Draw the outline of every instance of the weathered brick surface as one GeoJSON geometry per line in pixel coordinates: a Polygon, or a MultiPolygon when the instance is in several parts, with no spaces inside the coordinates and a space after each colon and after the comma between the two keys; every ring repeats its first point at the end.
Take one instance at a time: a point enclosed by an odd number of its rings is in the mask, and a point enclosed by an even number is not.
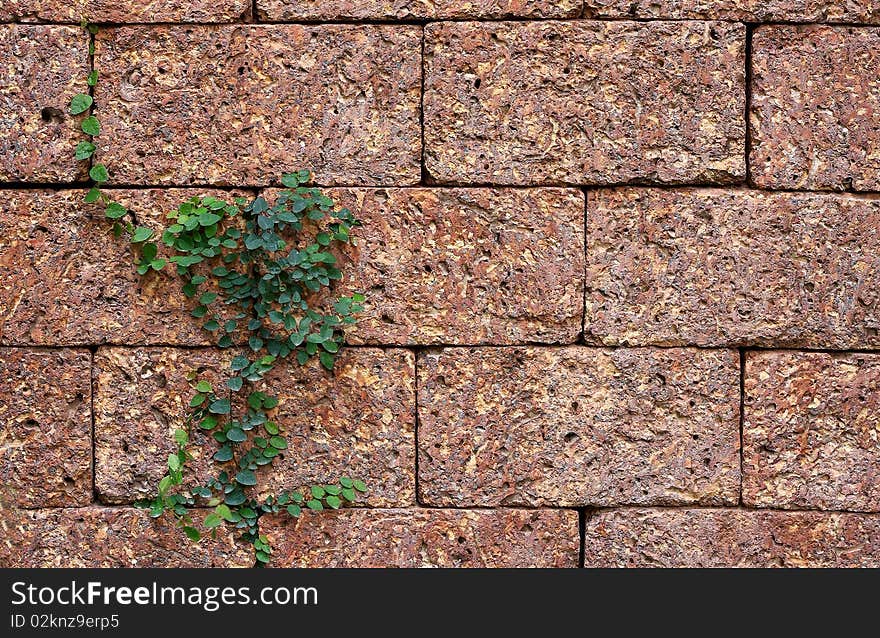
{"type": "Polygon", "coordinates": [[[98,33],[96,63],[105,73],[95,92],[101,108],[104,144],[97,156],[113,169],[111,178],[118,183],[179,184],[264,184],[277,182],[279,174],[301,168],[312,168],[318,183],[405,185],[420,179],[420,28],[415,26],[283,25],[258,26],[238,25],[210,27],[161,26],[108,29],[98,33]]]}
{"type": "Polygon", "coordinates": [[[880,199],[825,194],[776,193],[736,190],[693,189],[689,190],[623,189],[591,192],[588,198],[588,229],[585,334],[588,342],[607,344],[748,345],[843,348],[880,347],[880,264],[875,257],[880,247],[880,199]]]}
{"type": "Polygon", "coordinates": [[[794,22],[831,22],[880,23],[880,5],[874,0],[660,0],[585,0],[586,17],[614,17],[688,19],[718,19],[757,22],[789,21],[794,22]]]}
{"type": "Polygon", "coordinates": [[[60,26],[32,26],[0,24],[0,66],[4,80],[0,86],[0,181],[67,182],[86,177],[86,170],[74,158],[73,149],[78,141],[85,138],[79,127],[82,116],[73,117],[68,114],[68,106],[73,96],[88,89],[86,79],[88,72],[88,35],[80,28],[60,26]]]}
{"type": "Polygon", "coordinates": [[[502,509],[483,511],[422,509],[362,510],[349,509],[315,515],[307,514],[295,520],[286,516],[261,519],[261,532],[268,535],[275,548],[273,565],[300,567],[577,567],[579,542],[577,512],[561,510],[541,510],[533,511],[502,509]]]}
{"type": "Polygon", "coordinates": [[[555,348],[451,349],[425,353],[419,359],[419,490],[422,503],[441,506],[679,504],[733,504],[739,497],[739,417],[738,356],[736,352],[688,349],[653,349],[611,350],[571,347],[555,348]]]}
{"type": "Polygon", "coordinates": [[[587,520],[585,540],[585,567],[880,567],[880,517],[873,515],[807,512],[754,511],[730,509],[625,509],[599,512],[587,520]]]}
{"type": "Polygon", "coordinates": [[[368,19],[432,19],[493,18],[520,17],[537,18],[556,18],[577,17],[582,11],[582,0],[341,0],[337,2],[328,2],[324,0],[257,0],[258,15],[261,19],[276,20],[289,20],[306,19],[311,20],[368,19]]]}
{"type": "Polygon", "coordinates": [[[251,0],[4,0],[0,10],[0,21],[42,21],[79,23],[83,17],[94,23],[193,22],[227,22],[245,18],[250,14],[251,0]]]}
{"type": "Polygon", "coordinates": [[[749,506],[880,512],[880,429],[877,424],[880,411],[880,355],[779,352],[754,352],[748,354],[746,361],[744,426],[743,431],[743,500],[749,506]]]}
{"type": "Polygon", "coordinates": [[[750,162],[752,178],[760,187],[872,191],[880,188],[880,32],[875,28],[764,26],[755,30],[752,42],[753,79],[750,119],[752,138],[750,162]]]}
{"type": "MultiPolygon", "coordinates": [[[[154,496],[158,482],[165,474],[168,455],[176,449],[172,433],[184,426],[189,402],[194,393],[187,377],[193,372],[219,389],[226,375],[230,353],[207,349],[184,350],[171,348],[100,348],[94,356],[95,395],[94,402],[95,434],[95,486],[101,501],[105,503],[130,503],[139,498],[154,496]]],[[[195,428],[191,433],[190,452],[194,458],[187,467],[191,480],[188,485],[202,484],[221,469],[211,458],[218,444],[195,428]]]]}
{"type": "MultiPolygon", "coordinates": [[[[126,242],[114,237],[99,205],[83,204],[83,190],[0,190],[0,274],[0,344],[71,345],[105,343],[176,343],[194,345],[211,343],[210,337],[189,314],[194,304],[180,292],[180,281],[171,269],[141,277],[136,273],[135,257],[126,242]]],[[[168,189],[164,190],[111,191],[112,196],[135,212],[140,223],[158,230],[167,226],[166,214],[191,196],[207,194],[229,198],[231,194],[219,191],[168,189]]]]}
{"type": "Polygon", "coordinates": [[[233,532],[221,532],[216,539],[204,538],[197,544],[188,541],[170,517],[151,519],[146,511],[124,508],[79,508],[23,511],[6,510],[0,520],[0,567],[251,567],[254,563],[252,549],[235,541],[233,532]]]}
{"type": "Polygon", "coordinates": [[[630,181],[724,183],[744,178],[745,32],[744,25],[706,22],[648,23],[579,21],[575,22],[486,23],[442,23],[425,27],[425,160],[432,177],[445,182],[519,184],[557,182],[594,184],[623,183],[630,181]]]}
{"type": "Polygon", "coordinates": [[[338,204],[348,206],[365,224],[355,232],[359,243],[343,269],[346,275],[345,289],[367,293],[365,310],[349,333],[351,342],[387,344],[501,344],[531,342],[573,343],[580,333],[583,304],[584,195],[574,190],[548,189],[520,190],[452,189],[334,189],[327,192],[338,204]]]}
{"type": "Polygon", "coordinates": [[[85,505],[92,499],[92,470],[90,353],[85,350],[58,350],[54,351],[0,348],[0,509],[6,504],[28,507],[85,505]]]}
{"type": "Polygon", "coordinates": [[[346,349],[339,355],[332,372],[325,371],[315,359],[302,368],[296,362],[276,368],[258,388],[279,398],[280,404],[275,413],[275,419],[289,441],[289,449],[258,476],[260,492],[268,495],[284,488],[297,489],[309,484],[337,480],[341,474],[365,480],[370,491],[359,502],[377,506],[412,505],[415,501],[415,365],[413,353],[399,349],[346,349]]]}

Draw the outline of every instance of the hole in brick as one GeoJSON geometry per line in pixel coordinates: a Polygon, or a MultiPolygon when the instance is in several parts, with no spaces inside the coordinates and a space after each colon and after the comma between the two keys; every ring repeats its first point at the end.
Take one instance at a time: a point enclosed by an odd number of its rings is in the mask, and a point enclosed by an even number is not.
{"type": "Polygon", "coordinates": [[[570,406],[573,411],[577,411],[579,408],[579,403],[576,401],[572,401],[574,402],[571,402],[570,406]]]}
{"type": "Polygon", "coordinates": [[[710,460],[709,458],[705,458],[703,459],[703,463],[705,466],[709,466],[710,462],[710,460]]]}
{"type": "Polygon", "coordinates": [[[381,321],[385,323],[393,324],[394,320],[388,315],[384,313],[381,316],[381,321]]]}
{"type": "Polygon", "coordinates": [[[70,485],[74,484],[74,482],[75,482],[73,478],[69,476],[64,476],[63,479],[64,483],[70,485]]]}
{"type": "Polygon", "coordinates": [[[578,440],[579,439],[579,435],[578,434],[573,432],[568,432],[564,437],[564,439],[565,443],[570,444],[578,440]]]}
{"type": "Polygon", "coordinates": [[[716,40],[719,38],[718,34],[715,28],[711,27],[709,30],[709,34],[711,39],[716,40]]]}
{"type": "Polygon", "coordinates": [[[563,74],[567,74],[566,75],[570,74],[571,70],[570,67],[564,67],[563,72],[563,74]]]}
{"type": "Polygon", "coordinates": [[[122,446],[122,450],[126,453],[130,452],[129,451],[129,447],[127,443],[128,442],[123,441],[122,446]]]}
{"type": "Polygon", "coordinates": [[[432,272],[432,268],[430,264],[426,264],[423,266],[423,270],[427,273],[431,273],[432,272]]]}
{"type": "Polygon", "coordinates": [[[657,372],[656,376],[661,385],[666,385],[666,379],[664,375],[657,372]]]}
{"type": "Polygon", "coordinates": [[[459,544],[463,544],[465,542],[465,538],[463,536],[459,536],[457,539],[457,541],[459,544]]]}
{"type": "Polygon", "coordinates": [[[473,81],[474,88],[479,89],[481,86],[481,80],[482,79],[478,78],[473,81]]]}
{"type": "Polygon", "coordinates": [[[34,419],[30,418],[25,421],[25,425],[29,427],[34,427],[38,426],[38,422],[34,419]]]}
{"type": "Polygon", "coordinates": [[[692,439],[696,441],[697,440],[699,440],[699,435],[697,434],[692,434],[692,439]]]}
{"type": "Polygon", "coordinates": [[[163,75],[167,73],[167,70],[163,67],[159,67],[157,70],[158,73],[163,75]]]}
{"type": "Polygon", "coordinates": [[[813,292],[815,287],[813,283],[811,282],[806,282],[804,285],[804,289],[808,292],[813,292]]]}
{"type": "Polygon", "coordinates": [[[41,109],[41,120],[48,122],[52,121],[56,122],[60,122],[64,120],[64,115],[62,111],[56,108],[52,107],[45,107],[41,109]]]}
{"type": "Polygon", "coordinates": [[[689,405],[692,409],[696,405],[694,400],[689,400],[689,405]]]}

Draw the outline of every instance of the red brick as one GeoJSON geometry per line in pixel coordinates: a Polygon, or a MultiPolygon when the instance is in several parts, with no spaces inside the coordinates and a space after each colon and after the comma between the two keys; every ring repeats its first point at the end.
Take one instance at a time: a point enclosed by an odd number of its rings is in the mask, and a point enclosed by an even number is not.
{"type": "Polygon", "coordinates": [[[315,20],[426,19],[499,18],[518,17],[541,18],[562,18],[579,16],[582,8],[582,0],[355,0],[340,0],[336,3],[323,0],[257,0],[257,8],[260,19],[269,20],[315,20]]]}
{"type": "Polygon", "coordinates": [[[170,516],[152,520],[146,511],[123,508],[78,508],[5,512],[1,523],[3,532],[0,536],[0,568],[72,567],[80,568],[109,567],[251,567],[254,563],[252,548],[236,541],[232,533],[221,532],[216,540],[206,536],[197,544],[190,542],[170,516]]]}
{"type": "Polygon", "coordinates": [[[346,279],[342,292],[359,291],[367,293],[365,311],[358,316],[358,324],[348,331],[349,342],[380,344],[507,344],[529,342],[572,343],[580,336],[583,303],[584,199],[579,191],[556,189],[514,190],[464,189],[334,189],[326,191],[338,204],[348,206],[365,225],[357,230],[358,248],[350,253],[351,261],[342,266],[346,279]]]}
{"type": "Polygon", "coordinates": [[[415,501],[415,365],[412,353],[400,350],[346,349],[339,356],[332,372],[325,371],[315,359],[303,367],[294,362],[277,367],[259,388],[281,400],[274,417],[290,442],[290,449],[258,474],[260,492],[266,495],[285,489],[297,489],[313,483],[325,483],[346,475],[365,480],[370,491],[360,501],[375,506],[413,505],[415,501]]]}
{"type": "Polygon", "coordinates": [[[736,352],[689,349],[603,349],[571,347],[557,348],[448,349],[427,352],[419,359],[419,494],[421,503],[436,506],[532,506],[735,504],[739,496],[739,417],[738,356],[736,352]]]}
{"type": "MultiPolygon", "coordinates": [[[[102,503],[130,503],[139,498],[155,496],[158,482],[165,474],[168,455],[177,448],[172,436],[177,428],[184,428],[189,401],[195,393],[191,388],[187,375],[194,372],[220,389],[227,375],[229,353],[208,349],[185,350],[170,348],[101,348],[94,356],[95,389],[94,409],[95,429],[95,486],[102,503]]],[[[195,428],[190,434],[192,443],[188,449],[194,458],[187,467],[187,485],[200,485],[223,469],[211,458],[218,444],[195,428]]]]}
{"type": "Polygon", "coordinates": [[[68,110],[71,98],[78,93],[87,91],[89,36],[84,30],[66,26],[32,26],[4,24],[0,26],[0,65],[4,70],[5,81],[0,89],[0,100],[3,104],[3,117],[0,129],[0,182],[68,182],[86,178],[85,164],[75,161],[74,149],[78,141],[86,138],[80,130],[80,122],[85,116],[70,116],[68,110]]]}
{"type": "Polygon", "coordinates": [[[428,24],[425,34],[425,162],[432,176],[442,182],[514,184],[557,183],[602,184],[636,181],[729,183],[744,178],[745,128],[742,115],[745,107],[745,29],[743,25],[705,22],[648,23],[579,21],[575,22],[465,23],[428,24]]]}
{"type": "Polygon", "coordinates": [[[600,512],[587,519],[585,539],[585,567],[880,567],[880,517],[873,515],[809,512],[754,511],[734,509],[620,509],[600,512]]]}
{"type": "Polygon", "coordinates": [[[114,182],[153,184],[276,184],[280,174],[302,168],[313,169],[317,183],[405,185],[420,180],[420,28],[413,26],[297,25],[231,26],[197,26],[125,27],[100,31],[97,37],[96,65],[103,73],[96,90],[103,129],[98,158],[112,168],[111,178],[114,182]]]}
{"type": "Polygon", "coordinates": [[[296,520],[285,516],[261,519],[261,532],[267,534],[275,549],[273,566],[300,567],[577,567],[579,542],[577,512],[561,510],[540,510],[534,511],[502,509],[486,511],[415,509],[369,510],[363,508],[304,515],[296,520]]]}
{"type": "MultiPolygon", "coordinates": [[[[0,249],[0,344],[74,345],[112,342],[131,344],[153,343],[198,345],[212,343],[212,338],[190,314],[195,304],[181,293],[181,282],[171,268],[142,277],[137,275],[134,256],[125,240],[113,236],[110,224],[104,219],[102,207],[82,203],[84,190],[57,191],[13,190],[0,192],[0,234],[5,240],[0,249]]],[[[217,191],[168,189],[133,191],[109,191],[113,197],[135,212],[140,223],[158,230],[166,226],[165,214],[190,197],[207,194],[228,198],[233,194],[217,191]]]]}
{"type": "Polygon", "coordinates": [[[880,264],[875,260],[880,244],[876,230],[880,225],[880,199],[827,194],[773,193],[740,190],[688,189],[678,190],[622,189],[591,192],[588,198],[587,263],[585,337],[588,342],[610,345],[756,345],[847,349],[880,346],[880,264]]]}
{"type": "Polygon", "coordinates": [[[0,9],[0,19],[11,21],[46,21],[79,23],[83,18],[96,23],[188,22],[228,22],[240,20],[250,16],[251,0],[139,0],[4,0],[4,4],[0,9]]]}
{"type": "Polygon", "coordinates": [[[745,411],[743,434],[743,499],[746,504],[762,507],[772,507],[880,512],[880,430],[877,423],[880,410],[880,355],[782,352],[752,352],[746,358],[745,411]]]}
{"type": "Polygon", "coordinates": [[[753,181],[763,188],[783,188],[875,191],[880,189],[880,30],[867,28],[766,26],[756,29],[753,38],[753,73],[750,121],[752,136],[750,163],[753,181]]]}
{"type": "Polygon", "coordinates": [[[24,507],[85,505],[92,501],[92,449],[90,407],[91,402],[90,353],[85,350],[39,350],[0,348],[0,493],[0,508],[3,502],[24,507]]]}
{"type": "Polygon", "coordinates": [[[731,20],[747,22],[835,22],[880,23],[880,7],[875,0],[776,0],[585,0],[585,9],[587,17],[612,17],[714,20],[731,20]]]}

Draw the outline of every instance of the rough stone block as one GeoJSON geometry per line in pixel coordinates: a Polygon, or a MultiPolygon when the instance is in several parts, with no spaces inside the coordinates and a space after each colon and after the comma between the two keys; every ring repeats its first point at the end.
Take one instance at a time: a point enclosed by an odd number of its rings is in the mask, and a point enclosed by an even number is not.
{"type": "Polygon", "coordinates": [[[591,192],[588,198],[587,263],[585,337],[588,342],[610,345],[750,345],[846,349],[880,346],[880,263],[875,259],[880,245],[880,200],[853,196],[704,189],[663,190],[653,189],[619,189],[591,192]]]}
{"type": "Polygon", "coordinates": [[[429,24],[425,30],[425,163],[431,176],[442,182],[510,184],[562,183],[603,184],[642,181],[670,183],[694,182],[729,183],[745,177],[745,27],[739,24],[703,22],[650,23],[578,21],[572,22],[477,23],[467,22],[429,24]]]}
{"type": "Polygon", "coordinates": [[[74,95],[88,90],[86,79],[89,72],[88,48],[89,36],[84,30],[69,26],[55,26],[0,24],[0,66],[3,70],[4,81],[0,87],[0,102],[3,106],[0,116],[0,182],[69,182],[86,178],[87,165],[74,159],[76,143],[87,138],[80,130],[80,122],[86,115],[71,116],[67,110],[74,95]]]}
{"type": "MultiPolygon", "coordinates": [[[[181,280],[169,269],[142,277],[137,274],[135,264],[136,257],[124,239],[114,237],[100,205],[83,203],[84,190],[7,190],[0,193],[0,274],[0,344],[74,345],[107,343],[204,345],[213,343],[212,338],[190,314],[195,304],[181,293],[181,280]]],[[[235,194],[219,191],[168,189],[164,190],[109,190],[111,196],[135,212],[140,223],[158,231],[168,225],[165,214],[190,197],[209,194],[229,198],[235,194]]]]}
{"type": "Polygon", "coordinates": [[[160,567],[249,567],[254,565],[253,548],[235,541],[233,532],[221,532],[216,540],[206,536],[199,544],[191,543],[169,517],[151,519],[146,511],[126,508],[82,508],[20,511],[6,511],[0,521],[0,567],[33,568],[160,567]]]}
{"type": "Polygon", "coordinates": [[[744,426],[743,431],[743,501],[752,506],[879,512],[880,505],[880,355],[839,353],[771,352],[749,352],[746,359],[744,426]]]}
{"type": "Polygon", "coordinates": [[[265,518],[261,523],[261,532],[267,534],[275,549],[273,559],[275,566],[317,567],[577,567],[579,540],[577,512],[561,510],[542,510],[534,511],[501,509],[486,511],[419,509],[348,509],[330,513],[306,514],[297,519],[286,517],[265,518]]]}
{"type": "Polygon", "coordinates": [[[582,8],[582,0],[341,0],[337,2],[327,2],[323,0],[257,0],[258,17],[265,20],[313,20],[428,19],[433,20],[475,18],[504,18],[515,17],[538,18],[561,18],[578,16],[582,8]]]}
{"type": "Polygon", "coordinates": [[[298,489],[310,484],[329,482],[346,475],[366,481],[369,491],[357,502],[377,506],[399,506],[415,504],[415,365],[413,353],[399,349],[383,350],[368,348],[352,348],[343,351],[336,361],[332,372],[325,371],[315,359],[303,367],[294,361],[274,369],[258,387],[263,391],[279,398],[280,403],[273,415],[289,442],[289,449],[268,468],[258,472],[259,490],[266,495],[285,489],[298,489]]]}
{"type": "Polygon", "coordinates": [[[92,443],[90,410],[91,400],[91,354],[85,350],[37,350],[10,348],[0,348],[0,478],[0,508],[3,503],[25,507],[52,507],[85,505],[92,501],[92,443]]]}
{"type": "Polygon", "coordinates": [[[424,353],[419,359],[419,502],[434,506],[533,506],[734,504],[739,498],[739,360],[735,351],[684,349],[602,349],[573,347],[555,348],[448,349],[424,353]]]}
{"type": "Polygon", "coordinates": [[[874,0],[655,0],[585,0],[585,17],[600,17],[658,19],[732,20],[746,22],[833,22],[880,23],[880,5],[874,0]]]}
{"type": "Polygon", "coordinates": [[[880,517],[873,515],[809,512],[754,511],[734,509],[622,509],[600,512],[587,519],[585,538],[585,567],[864,567],[880,567],[880,517]]]}
{"type": "Polygon", "coordinates": [[[95,23],[201,22],[230,22],[244,19],[249,16],[251,8],[250,0],[85,0],[4,0],[0,10],[0,20],[31,22],[39,21],[79,23],[83,18],[95,23]]]}
{"type": "Polygon", "coordinates": [[[755,30],[752,42],[752,94],[750,114],[751,138],[750,168],[753,181],[763,188],[873,191],[880,190],[880,30],[869,28],[811,26],[762,26],[755,30]]]}
{"type": "Polygon", "coordinates": [[[351,209],[365,225],[354,232],[359,242],[342,267],[345,277],[341,293],[358,291],[366,293],[365,311],[358,316],[358,324],[348,331],[349,342],[380,344],[510,344],[528,342],[572,343],[580,336],[583,305],[584,199],[579,191],[556,189],[512,190],[466,189],[331,189],[326,192],[338,203],[351,209]]]}
{"type": "Polygon", "coordinates": [[[97,157],[111,168],[111,181],[128,184],[173,184],[260,185],[276,183],[282,173],[300,169],[313,169],[317,183],[404,185],[420,180],[420,26],[296,25],[186,26],[106,28],[97,35],[96,65],[104,72],[95,92],[101,110],[102,144],[97,157]]]}
{"type": "MultiPolygon", "coordinates": [[[[129,503],[155,495],[158,482],[166,472],[167,456],[177,448],[172,436],[175,430],[184,427],[190,399],[195,393],[187,376],[193,372],[219,389],[227,376],[229,352],[206,349],[184,350],[172,348],[100,348],[94,357],[95,393],[94,408],[95,430],[95,486],[102,503],[129,503]]],[[[218,445],[200,430],[193,428],[189,450],[194,458],[187,467],[188,486],[200,485],[219,472],[218,466],[211,458],[218,445]]]]}

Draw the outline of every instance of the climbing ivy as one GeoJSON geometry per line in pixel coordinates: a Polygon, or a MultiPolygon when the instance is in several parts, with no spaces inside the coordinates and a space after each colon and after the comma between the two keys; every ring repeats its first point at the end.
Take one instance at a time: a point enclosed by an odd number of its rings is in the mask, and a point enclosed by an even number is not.
{"type": "MultiPolygon", "coordinates": [[[[206,532],[215,536],[220,526],[233,525],[254,548],[257,565],[268,563],[272,551],[267,538],[259,533],[258,520],[262,514],[284,511],[297,518],[303,510],[337,509],[368,489],[362,481],[343,476],[335,482],[288,490],[261,499],[254,495],[258,471],[289,449],[282,426],[272,418],[279,398],[253,388],[280,362],[291,358],[304,365],[315,356],[328,371],[344,342],[344,327],[355,323],[354,314],[362,310],[363,294],[328,299],[321,292],[343,277],[333,250],[352,242],[351,232],[361,224],[348,209],[340,208],[317,188],[309,187],[309,171],[286,174],[280,179],[285,187],[271,203],[262,197],[225,200],[212,196],[193,197],[168,214],[170,225],[160,231],[136,223],[134,214],[103,189],[110,173],[103,163],[92,164],[89,175],[94,184],[85,196],[85,203],[100,203],[116,237],[125,235],[137,253],[136,268],[140,276],[172,267],[180,280],[183,294],[194,302],[191,313],[223,348],[242,347],[232,359],[223,388],[189,374],[193,392],[184,424],[174,432],[176,451],[167,457],[167,472],[159,482],[155,497],[135,502],[156,518],[168,512],[191,540],[198,542],[206,532]],[[184,475],[193,457],[189,451],[195,429],[210,435],[218,446],[212,458],[219,471],[202,485],[184,475]],[[194,507],[212,507],[199,528],[192,517],[194,507]]],[[[85,115],[80,129],[91,138],[76,145],[75,156],[80,161],[92,160],[101,125],[94,113],[96,105],[91,94],[73,96],[69,109],[71,115],[85,115]]],[[[98,72],[93,70],[88,77],[88,86],[97,86],[98,72]]],[[[94,25],[85,25],[93,35],[94,25]]]]}

